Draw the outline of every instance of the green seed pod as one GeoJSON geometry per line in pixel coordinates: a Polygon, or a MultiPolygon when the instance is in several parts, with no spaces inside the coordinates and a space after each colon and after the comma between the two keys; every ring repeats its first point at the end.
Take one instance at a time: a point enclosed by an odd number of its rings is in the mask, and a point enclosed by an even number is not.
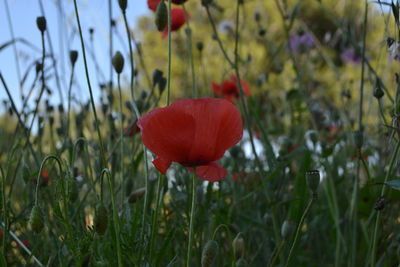
{"type": "Polygon", "coordinates": [[[245,245],[244,243],[244,239],[242,238],[240,232],[235,238],[232,243],[233,251],[234,249],[234,254],[235,254],[237,258],[241,258],[244,254],[245,245]]]}
{"type": "Polygon", "coordinates": [[[139,200],[145,195],[146,189],[145,187],[137,189],[133,192],[132,193],[129,197],[128,202],[132,204],[137,202],[139,200]]]}
{"type": "Polygon", "coordinates": [[[78,51],[74,50],[72,50],[69,52],[70,60],[71,63],[73,67],[74,66],[77,60],[78,56],[78,51]]]}
{"type": "Polygon", "coordinates": [[[104,235],[107,229],[108,223],[108,214],[107,210],[103,204],[101,204],[96,207],[96,209],[94,221],[94,227],[96,232],[100,235],[104,235]]]}
{"type": "Polygon", "coordinates": [[[380,86],[378,86],[374,88],[373,92],[373,96],[378,99],[382,98],[384,96],[384,92],[380,86]]]}
{"type": "Polygon", "coordinates": [[[295,229],[295,224],[291,221],[285,220],[282,225],[281,230],[281,236],[285,239],[286,239],[292,235],[294,233],[295,229]]]}
{"type": "Polygon", "coordinates": [[[112,63],[115,70],[119,75],[122,71],[124,66],[124,59],[122,55],[118,50],[113,57],[112,59],[112,63]]]}
{"type": "Polygon", "coordinates": [[[198,42],[196,43],[196,47],[200,53],[201,52],[202,52],[204,48],[204,46],[203,42],[198,42]]]}
{"type": "Polygon", "coordinates": [[[363,145],[363,131],[361,130],[357,130],[359,131],[355,131],[354,130],[353,135],[355,146],[359,149],[361,149],[363,145]]]}
{"type": "Polygon", "coordinates": [[[154,86],[160,82],[160,81],[163,77],[163,72],[161,70],[157,69],[156,68],[153,72],[152,78],[153,80],[153,86],[154,86]]]}
{"type": "Polygon", "coordinates": [[[168,12],[167,7],[164,1],[160,1],[157,7],[155,17],[155,23],[158,30],[158,31],[162,32],[165,28],[167,26],[168,20],[168,12]]]}
{"type": "Polygon", "coordinates": [[[127,8],[127,0],[118,0],[119,5],[122,11],[125,11],[127,8]]]}
{"type": "Polygon", "coordinates": [[[45,17],[41,16],[36,18],[36,23],[38,28],[41,32],[42,34],[46,29],[46,21],[45,17]]]}
{"type": "Polygon", "coordinates": [[[209,240],[205,245],[202,252],[201,262],[201,266],[204,267],[208,267],[212,266],[212,264],[218,252],[218,244],[217,242],[213,240],[209,240]]]}
{"type": "Polygon", "coordinates": [[[311,170],[306,172],[306,178],[307,184],[310,190],[314,193],[316,193],[317,192],[320,181],[320,174],[318,170],[311,170]]]}
{"type": "Polygon", "coordinates": [[[235,264],[236,267],[244,267],[248,266],[248,265],[247,261],[243,258],[241,258],[237,260],[235,264]]]}
{"type": "Polygon", "coordinates": [[[35,205],[32,209],[30,216],[29,223],[30,226],[33,231],[37,233],[40,233],[44,227],[44,225],[43,216],[39,206],[37,205],[35,205]]]}

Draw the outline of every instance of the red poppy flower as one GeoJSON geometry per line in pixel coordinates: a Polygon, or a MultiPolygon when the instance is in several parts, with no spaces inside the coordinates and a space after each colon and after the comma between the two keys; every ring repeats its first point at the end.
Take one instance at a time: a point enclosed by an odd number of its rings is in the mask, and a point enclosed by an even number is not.
{"type": "Polygon", "coordinates": [[[138,125],[141,130],[143,143],[157,156],[153,162],[155,166],[161,173],[165,174],[172,162],[177,162],[186,167],[195,167],[196,176],[201,179],[213,182],[224,179],[227,174],[226,170],[215,162],[223,156],[226,150],[240,141],[243,133],[243,128],[240,114],[236,107],[231,103],[223,99],[209,98],[201,98],[199,99],[190,99],[178,100],[169,106],[153,110],[138,120],[138,125]]]}
{"type": "MultiPolygon", "coordinates": [[[[46,187],[48,185],[49,179],[49,175],[46,169],[43,169],[42,172],[40,180],[40,186],[46,187]]],[[[36,177],[32,179],[32,182],[35,186],[37,183],[37,179],[36,177]]]]}
{"type": "MultiPolygon", "coordinates": [[[[181,8],[172,8],[171,11],[171,31],[176,31],[178,30],[185,24],[186,20],[186,16],[188,16],[188,14],[185,15],[185,13],[183,9],[181,8]]],[[[168,27],[166,27],[163,32],[162,35],[162,37],[163,39],[167,37],[168,33],[168,27]]]]}
{"type": "Polygon", "coordinates": [[[124,129],[123,133],[125,137],[132,137],[139,132],[140,132],[140,128],[137,125],[137,121],[136,119],[133,123],[124,128],[124,129]]]}
{"type": "MultiPolygon", "coordinates": [[[[147,2],[149,9],[150,9],[155,12],[157,9],[158,5],[161,0],[147,0],[147,2]]],[[[172,0],[172,3],[180,5],[181,4],[185,3],[188,0],[172,0]]]]}
{"type": "MultiPolygon", "coordinates": [[[[232,102],[238,99],[239,97],[239,89],[237,85],[237,79],[236,75],[232,75],[230,80],[224,80],[222,84],[212,83],[213,90],[215,96],[223,97],[228,100],[232,102]]],[[[243,88],[245,96],[246,95],[250,95],[250,87],[248,83],[242,79],[240,82],[243,88]]]]}

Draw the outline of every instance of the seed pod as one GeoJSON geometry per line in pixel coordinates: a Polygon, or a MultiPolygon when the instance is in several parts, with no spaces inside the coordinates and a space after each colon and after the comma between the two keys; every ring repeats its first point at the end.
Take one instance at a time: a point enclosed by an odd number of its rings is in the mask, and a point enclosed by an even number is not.
{"type": "Polygon", "coordinates": [[[32,230],[37,233],[40,233],[44,227],[44,225],[43,216],[39,206],[37,205],[35,205],[32,209],[30,216],[29,222],[29,226],[30,224],[32,230]]]}
{"type": "Polygon", "coordinates": [[[74,66],[77,60],[78,56],[78,51],[75,50],[71,50],[69,53],[70,61],[72,65],[73,66],[74,66]]]}
{"type": "Polygon", "coordinates": [[[245,247],[244,240],[241,236],[241,234],[238,234],[235,238],[232,243],[232,245],[234,252],[234,256],[235,254],[237,258],[241,258],[244,254],[244,249],[245,247]]]}
{"type": "Polygon", "coordinates": [[[159,94],[161,95],[165,89],[167,84],[167,79],[163,77],[162,76],[158,84],[159,94]]]}
{"type": "Polygon", "coordinates": [[[247,261],[243,258],[241,258],[237,260],[235,264],[236,267],[244,267],[248,266],[248,265],[247,261]]]}
{"type": "Polygon", "coordinates": [[[198,42],[196,43],[196,47],[200,53],[201,52],[202,52],[204,48],[204,46],[203,42],[198,42]]]}
{"type": "Polygon", "coordinates": [[[256,22],[260,22],[261,18],[261,14],[259,12],[255,12],[254,17],[254,18],[256,22]]]}
{"type": "Polygon", "coordinates": [[[36,18],[36,22],[38,29],[42,32],[40,33],[44,33],[44,32],[46,29],[46,21],[45,17],[41,16],[36,18]]]}
{"type": "Polygon", "coordinates": [[[157,69],[156,68],[153,72],[152,78],[153,80],[153,86],[154,86],[160,82],[160,81],[163,77],[163,72],[161,70],[157,69]]]}
{"type": "Polygon", "coordinates": [[[201,262],[201,266],[204,267],[211,267],[214,260],[216,257],[218,250],[218,244],[217,242],[213,240],[209,240],[205,245],[202,252],[201,262]]]}
{"type": "Polygon", "coordinates": [[[125,11],[127,8],[127,0],[118,0],[119,5],[122,11],[125,11]]]}
{"type": "Polygon", "coordinates": [[[107,229],[108,223],[108,214],[107,210],[103,204],[101,204],[96,207],[96,209],[94,221],[94,227],[96,232],[100,235],[104,235],[107,229]]]}
{"type": "Polygon", "coordinates": [[[286,239],[292,235],[294,233],[295,229],[295,224],[291,221],[285,220],[282,225],[281,230],[281,236],[285,239],[286,239]]]}
{"type": "Polygon", "coordinates": [[[311,170],[306,172],[306,178],[307,184],[310,190],[314,193],[316,193],[317,192],[320,181],[320,174],[318,170],[311,170]]]}
{"type": "Polygon", "coordinates": [[[168,20],[168,12],[167,7],[164,1],[160,1],[157,7],[155,17],[155,23],[158,30],[158,31],[162,32],[165,28],[167,26],[168,20]]]}
{"type": "Polygon", "coordinates": [[[118,50],[113,57],[112,59],[112,63],[116,72],[119,74],[122,72],[124,65],[124,59],[122,55],[118,50]]]}
{"type": "Polygon", "coordinates": [[[132,193],[129,197],[128,202],[132,204],[136,202],[141,199],[144,195],[146,191],[146,188],[145,187],[137,189],[133,192],[132,193]]]}

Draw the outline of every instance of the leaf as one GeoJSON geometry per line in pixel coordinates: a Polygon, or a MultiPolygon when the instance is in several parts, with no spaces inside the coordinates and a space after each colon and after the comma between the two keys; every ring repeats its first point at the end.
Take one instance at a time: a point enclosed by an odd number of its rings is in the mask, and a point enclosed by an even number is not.
{"type": "Polygon", "coordinates": [[[400,190],[400,180],[393,180],[389,181],[384,183],[384,184],[391,187],[392,188],[396,190],[400,190]]]}

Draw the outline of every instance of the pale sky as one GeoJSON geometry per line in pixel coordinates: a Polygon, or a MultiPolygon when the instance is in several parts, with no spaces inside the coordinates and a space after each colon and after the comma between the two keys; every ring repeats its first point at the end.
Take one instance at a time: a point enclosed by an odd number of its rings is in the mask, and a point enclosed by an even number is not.
{"type": "MultiPolygon", "coordinates": [[[[23,38],[39,48],[38,52],[19,41],[16,46],[19,57],[19,63],[22,77],[32,61],[41,59],[41,37],[36,25],[36,17],[41,16],[40,2],[42,2],[55,56],[58,61],[58,70],[61,82],[62,93],[65,100],[70,73],[70,68],[68,52],[71,49],[78,50],[79,56],[76,66],[77,80],[81,88],[81,92],[74,92],[75,95],[80,96],[86,99],[89,95],[84,74],[83,61],[79,36],[73,33],[77,27],[73,1],[69,0],[0,0],[0,46],[12,39],[6,8],[7,3],[10,13],[12,25],[15,38],[23,38]],[[57,4],[61,3],[63,11],[61,16],[57,4]]],[[[94,28],[94,49],[97,60],[108,81],[109,75],[108,14],[108,0],[77,0],[85,42],[90,45],[89,38],[89,28],[94,28]]],[[[12,45],[0,51],[0,70],[4,77],[10,90],[19,107],[21,103],[15,54],[12,45]]],[[[121,39],[114,35],[114,50],[124,50],[128,43],[120,9],[117,0],[112,0],[113,17],[117,22],[117,29],[124,43],[121,47],[121,39]]],[[[147,7],[146,0],[128,0],[127,18],[132,29],[135,25],[138,17],[151,14],[147,7]]],[[[87,54],[90,67],[89,71],[96,96],[98,96],[98,80],[102,80],[100,73],[96,73],[91,55],[87,54]]],[[[54,77],[50,79],[49,87],[53,89],[52,99],[58,105],[60,99],[54,77]]],[[[3,85],[0,84],[0,101],[7,98],[3,85]]],[[[23,89],[26,95],[33,78],[32,74],[23,89]]],[[[46,53],[50,53],[50,48],[46,35],[46,53]]],[[[45,65],[50,66],[53,61],[46,59],[45,65]]],[[[38,96],[38,85],[33,95],[38,96]]],[[[5,111],[0,104],[0,112],[5,111]]]]}

